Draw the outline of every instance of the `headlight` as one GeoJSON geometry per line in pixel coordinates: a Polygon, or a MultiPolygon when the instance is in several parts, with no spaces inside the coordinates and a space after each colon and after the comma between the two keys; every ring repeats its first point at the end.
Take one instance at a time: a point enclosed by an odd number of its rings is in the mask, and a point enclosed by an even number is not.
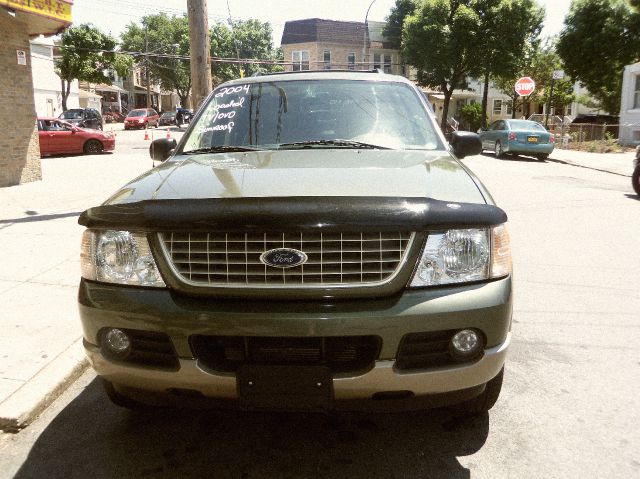
{"type": "Polygon", "coordinates": [[[440,233],[430,233],[416,271],[409,286],[416,287],[472,282],[505,276],[511,273],[511,259],[508,232],[503,224],[492,228],[480,229],[460,229],[450,230],[440,233]]]}
{"type": "Polygon", "coordinates": [[[144,118],[140,119],[137,121],[140,123],[144,123],[144,118]]]}
{"type": "Polygon", "coordinates": [[[82,236],[81,261],[82,276],[87,279],[112,283],[143,286],[166,287],[160,275],[150,249],[148,241],[145,235],[126,231],[102,231],[86,230],[82,236]]]}

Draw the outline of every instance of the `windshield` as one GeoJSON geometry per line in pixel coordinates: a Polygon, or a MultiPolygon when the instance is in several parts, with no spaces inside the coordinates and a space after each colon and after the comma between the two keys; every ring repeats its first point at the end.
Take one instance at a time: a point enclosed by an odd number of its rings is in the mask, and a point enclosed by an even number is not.
{"type": "Polygon", "coordinates": [[[264,149],[292,148],[305,143],[308,147],[331,148],[356,148],[363,146],[399,149],[438,149],[440,142],[428,115],[415,90],[405,83],[355,80],[298,80],[240,84],[218,88],[187,138],[182,151],[205,150],[216,146],[264,149]]]}
{"type": "Polygon", "coordinates": [[[145,116],[146,114],[146,110],[133,110],[126,116],[131,117],[138,117],[145,116]]]}
{"type": "Polygon", "coordinates": [[[535,130],[546,131],[544,127],[540,124],[536,122],[525,120],[510,120],[509,122],[511,129],[516,130],[535,130]]]}
{"type": "Polygon", "coordinates": [[[60,118],[67,119],[81,119],[83,118],[83,114],[82,110],[71,110],[64,112],[60,117],[60,118]]]}

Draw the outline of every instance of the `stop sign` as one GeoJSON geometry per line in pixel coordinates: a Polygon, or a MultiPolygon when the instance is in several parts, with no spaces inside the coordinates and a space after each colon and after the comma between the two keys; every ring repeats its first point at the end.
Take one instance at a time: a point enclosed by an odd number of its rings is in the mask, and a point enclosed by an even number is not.
{"type": "Polygon", "coordinates": [[[535,88],[535,82],[532,78],[528,77],[523,77],[518,79],[515,85],[515,89],[516,93],[520,96],[527,96],[534,92],[535,88]]]}

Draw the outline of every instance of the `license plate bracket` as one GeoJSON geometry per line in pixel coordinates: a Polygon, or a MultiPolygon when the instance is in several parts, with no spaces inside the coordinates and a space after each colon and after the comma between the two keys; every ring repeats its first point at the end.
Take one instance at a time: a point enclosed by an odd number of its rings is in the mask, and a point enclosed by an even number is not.
{"type": "Polygon", "coordinates": [[[243,365],[236,371],[237,387],[241,405],[244,409],[293,410],[307,411],[314,410],[328,410],[333,402],[333,381],[331,368],[319,366],[290,366],[268,365],[243,365]]]}
{"type": "Polygon", "coordinates": [[[533,143],[538,143],[538,137],[533,136],[529,136],[527,139],[528,142],[533,143]]]}

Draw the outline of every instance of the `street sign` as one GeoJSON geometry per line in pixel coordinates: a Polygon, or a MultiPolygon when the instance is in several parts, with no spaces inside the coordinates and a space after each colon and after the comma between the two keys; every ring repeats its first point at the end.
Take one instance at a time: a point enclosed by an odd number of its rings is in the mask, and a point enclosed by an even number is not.
{"type": "Polygon", "coordinates": [[[534,92],[535,88],[535,82],[532,78],[528,77],[523,77],[518,79],[515,85],[515,89],[516,93],[520,96],[527,96],[534,92]]]}
{"type": "Polygon", "coordinates": [[[564,79],[565,75],[565,72],[562,70],[554,70],[553,72],[552,79],[555,80],[559,80],[564,79]]]}

